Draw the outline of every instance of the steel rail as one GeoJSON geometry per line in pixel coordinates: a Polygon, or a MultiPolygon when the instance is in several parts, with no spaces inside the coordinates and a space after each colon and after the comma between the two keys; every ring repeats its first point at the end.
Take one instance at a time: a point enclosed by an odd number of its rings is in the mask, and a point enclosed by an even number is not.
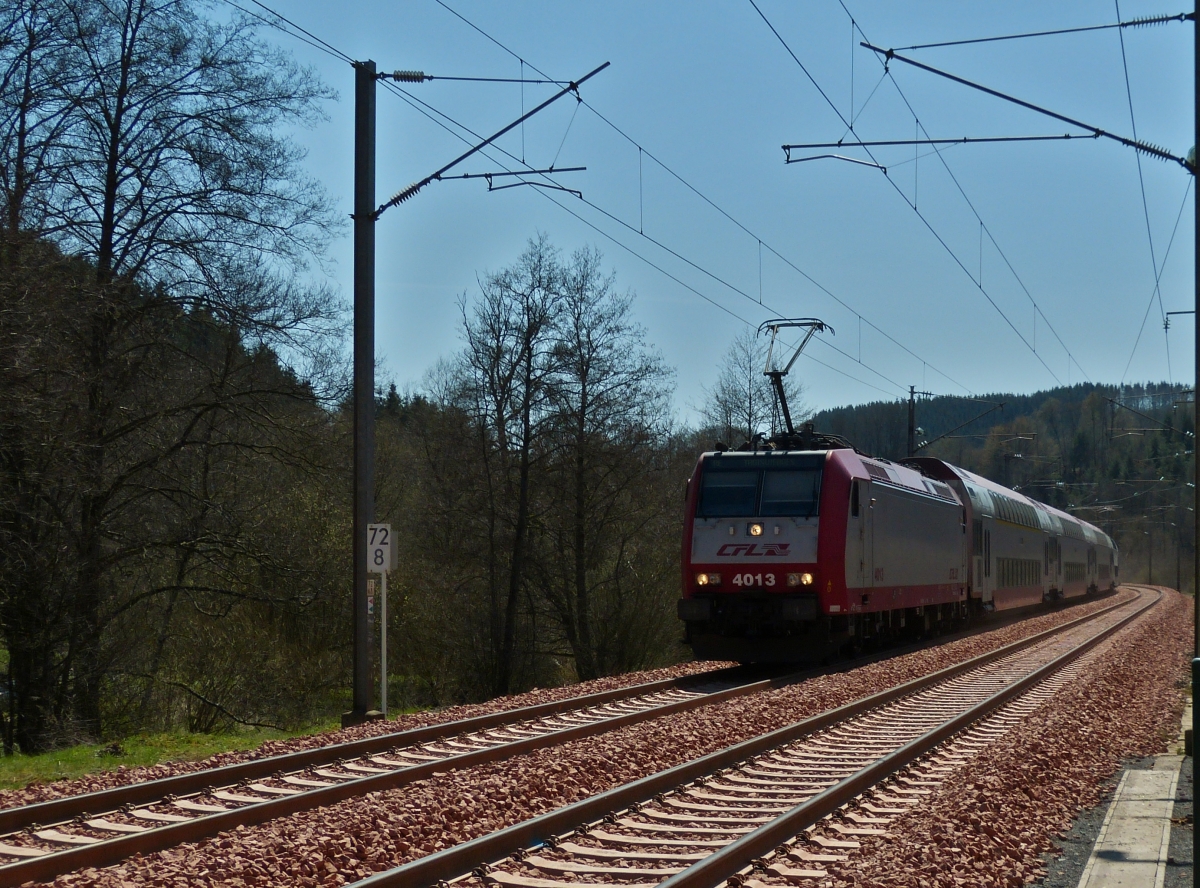
{"type": "Polygon", "coordinates": [[[792,809],[662,882],[659,888],[713,888],[819,821],[879,782],[910,765],[932,749],[1038,684],[1084,654],[1157,604],[1163,598],[1160,590],[1158,596],[1115,624],[1100,631],[1087,640],[995,694],[792,809]]]}
{"type": "Polygon", "coordinates": [[[483,864],[489,864],[573,830],[582,824],[595,823],[619,810],[645,802],[666,791],[758,755],[1003,658],[1132,603],[1126,600],[959,663],[798,722],[599,794],[353,883],[353,888],[422,888],[463,876],[483,864]]]}
{"type": "MultiPolygon", "coordinates": [[[[29,881],[44,880],[79,869],[111,865],[137,853],[148,853],[207,837],[224,830],[251,825],[371,793],[397,788],[439,773],[478,766],[592,736],[676,713],[697,709],[787,683],[789,676],[758,681],[580,725],[395,770],[347,780],[333,785],[269,799],[215,813],[196,816],[188,820],[67,849],[51,851],[42,856],[26,858],[0,866],[0,888],[9,888],[29,881]]],[[[270,774],[278,773],[280,759],[274,759],[270,774]]],[[[150,801],[161,801],[164,796],[156,795],[150,801]]]]}
{"type": "Polygon", "coordinates": [[[157,779],[109,789],[0,810],[0,833],[15,832],[33,824],[42,825],[115,810],[127,805],[151,803],[170,795],[186,795],[210,789],[235,785],[243,781],[268,777],[281,770],[293,771],[377,753],[398,747],[418,745],[474,731],[479,731],[676,688],[687,690],[684,685],[730,677],[740,667],[728,667],[690,676],[664,679],[632,686],[402,731],[157,779]]]}

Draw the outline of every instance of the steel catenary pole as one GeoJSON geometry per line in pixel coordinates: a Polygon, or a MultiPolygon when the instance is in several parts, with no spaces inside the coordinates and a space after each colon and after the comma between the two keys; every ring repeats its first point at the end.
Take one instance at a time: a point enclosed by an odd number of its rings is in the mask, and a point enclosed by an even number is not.
{"type": "Polygon", "coordinates": [[[355,63],[354,246],[353,274],[354,292],[353,325],[353,473],[353,707],[341,717],[343,726],[359,723],[367,718],[372,696],[370,624],[367,609],[367,529],[374,517],[374,387],[375,181],[376,67],[373,60],[355,63]]]}

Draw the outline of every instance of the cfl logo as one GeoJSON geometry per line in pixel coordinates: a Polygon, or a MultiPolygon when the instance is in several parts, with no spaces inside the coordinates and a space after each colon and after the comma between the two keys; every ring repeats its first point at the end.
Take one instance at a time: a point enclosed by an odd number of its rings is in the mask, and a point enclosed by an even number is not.
{"type": "Polygon", "coordinates": [[[791,545],[787,543],[729,543],[721,546],[717,553],[717,557],[787,557],[791,545]]]}

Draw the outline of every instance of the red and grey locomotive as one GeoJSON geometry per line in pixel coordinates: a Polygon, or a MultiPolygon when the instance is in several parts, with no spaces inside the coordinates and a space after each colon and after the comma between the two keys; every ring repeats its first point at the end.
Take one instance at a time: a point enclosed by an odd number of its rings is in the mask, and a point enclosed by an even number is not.
{"type": "Polygon", "coordinates": [[[894,462],[860,454],[842,439],[813,433],[810,423],[801,433],[793,432],[776,371],[768,370],[784,408],[789,431],[763,444],[751,443],[736,451],[715,451],[702,454],[688,483],[682,553],[682,598],[677,609],[697,658],[766,662],[809,660],[876,637],[900,636],[958,623],[979,612],[1007,610],[1116,587],[1119,563],[1116,543],[1099,528],[944,461],[925,457],[894,462]]]}
{"type": "Polygon", "coordinates": [[[806,659],[848,642],[957,622],[978,611],[1010,609],[1115,587],[1119,563],[1116,545],[1101,529],[938,459],[920,458],[897,463],[862,456],[849,447],[703,453],[689,482],[683,545],[683,596],[678,609],[698,658],[767,661],[806,659]]]}

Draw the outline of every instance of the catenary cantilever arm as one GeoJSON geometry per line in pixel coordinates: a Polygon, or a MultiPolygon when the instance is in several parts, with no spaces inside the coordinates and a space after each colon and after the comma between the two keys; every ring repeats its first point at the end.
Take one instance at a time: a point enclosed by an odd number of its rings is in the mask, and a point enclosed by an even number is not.
{"type": "Polygon", "coordinates": [[[609,66],[608,61],[577,80],[572,82],[553,96],[523,115],[427,177],[404,188],[376,210],[373,215],[376,220],[387,209],[409,199],[429,183],[441,178],[443,174],[492,143],[496,140],[568,93],[574,93],[578,96],[578,87],[609,66]]]}
{"type": "Polygon", "coordinates": [[[1166,160],[1177,162],[1190,172],[1195,173],[1194,166],[1185,158],[1174,155],[1162,148],[1149,143],[1124,137],[1037,105],[903,56],[890,49],[884,49],[862,41],[860,45],[883,56],[887,61],[896,60],[995,97],[1083,129],[1097,137],[1104,137],[1141,152],[1166,160]]]}

